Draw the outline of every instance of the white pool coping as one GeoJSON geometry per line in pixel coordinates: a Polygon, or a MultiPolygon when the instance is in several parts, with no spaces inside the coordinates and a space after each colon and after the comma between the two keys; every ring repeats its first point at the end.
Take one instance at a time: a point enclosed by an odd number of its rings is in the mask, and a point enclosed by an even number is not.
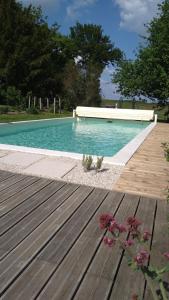
{"type": "MultiPolygon", "coordinates": [[[[114,156],[110,157],[104,157],[104,163],[110,164],[114,165],[125,166],[126,164],[130,159],[139,147],[154,128],[156,126],[157,122],[156,120],[148,126],[126,145],[117,153],[114,156]]],[[[47,156],[73,158],[72,159],[82,160],[83,154],[68,152],[52,150],[45,149],[20,146],[4,144],[0,144],[0,150],[18,151],[21,152],[36,154],[46,155],[47,156]]],[[[63,118],[59,118],[45,119],[36,120],[24,121],[10,122],[11,125],[12,124],[20,123],[33,122],[57,119],[70,119],[73,117],[67,117],[63,118]]],[[[97,156],[93,155],[93,159],[96,160],[97,156]]],[[[9,124],[9,123],[0,123],[0,125],[9,124]]]]}

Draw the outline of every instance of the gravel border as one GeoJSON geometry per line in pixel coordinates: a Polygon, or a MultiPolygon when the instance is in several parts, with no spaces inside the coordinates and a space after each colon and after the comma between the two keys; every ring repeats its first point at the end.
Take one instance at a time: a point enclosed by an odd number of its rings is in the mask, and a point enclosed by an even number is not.
{"type": "MultiPolygon", "coordinates": [[[[64,175],[60,177],[49,176],[48,172],[46,172],[46,177],[45,175],[41,176],[41,174],[36,175],[29,172],[27,170],[28,167],[24,167],[18,164],[12,164],[8,163],[8,164],[3,162],[3,157],[7,156],[7,155],[12,153],[16,151],[2,151],[1,149],[0,154],[0,169],[3,170],[26,175],[35,176],[52,179],[53,180],[61,180],[67,182],[84,185],[102,188],[110,190],[112,190],[114,186],[119,178],[122,172],[124,167],[123,166],[113,165],[103,163],[102,168],[99,172],[97,172],[93,169],[87,172],[85,172],[82,166],[82,162],[83,161],[70,158],[60,157],[53,157],[53,160],[54,159],[65,162],[70,162],[74,164],[74,167],[64,175]]],[[[42,158],[47,158],[47,156],[42,156],[42,158]]],[[[32,165],[37,162],[35,160],[35,162],[30,165],[32,165]]]]}
{"type": "Polygon", "coordinates": [[[97,174],[95,170],[91,170],[87,172],[84,171],[81,162],[77,162],[76,167],[72,169],[72,170],[62,177],[62,180],[69,182],[96,187],[104,188],[107,189],[112,190],[115,184],[119,178],[121,174],[124,167],[120,166],[113,165],[107,164],[103,164],[102,167],[101,171],[97,172],[97,174]]]}

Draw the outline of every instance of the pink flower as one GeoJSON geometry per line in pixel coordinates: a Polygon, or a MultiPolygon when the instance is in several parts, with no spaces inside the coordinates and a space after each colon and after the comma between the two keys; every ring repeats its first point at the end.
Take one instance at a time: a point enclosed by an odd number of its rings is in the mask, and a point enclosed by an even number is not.
{"type": "Polygon", "coordinates": [[[126,232],[127,231],[126,227],[122,224],[118,224],[114,219],[113,222],[112,220],[108,229],[111,233],[115,233],[115,231],[119,233],[126,232]]]}
{"type": "Polygon", "coordinates": [[[140,234],[139,230],[138,229],[139,225],[141,225],[141,222],[134,217],[129,217],[127,220],[127,225],[129,225],[128,231],[131,232],[133,238],[135,238],[139,236],[140,234]]]}
{"type": "Polygon", "coordinates": [[[102,214],[100,217],[100,227],[101,229],[105,229],[105,228],[109,227],[111,222],[115,220],[114,219],[112,215],[108,214],[102,214]]]}
{"type": "Polygon", "coordinates": [[[112,220],[110,223],[108,230],[112,233],[117,229],[117,224],[115,220],[112,220]]]}
{"type": "Polygon", "coordinates": [[[122,224],[117,224],[117,229],[118,229],[120,233],[125,232],[127,231],[126,227],[122,224]]]}
{"type": "Polygon", "coordinates": [[[106,246],[107,244],[110,248],[111,247],[115,244],[116,240],[111,238],[106,237],[105,236],[103,240],[106,246]]]}
{"type": "Polygon", "coordinates": [[[126,248],[132,246],[134,244],[134,240],[127,240],[125,241],[124,242],[124,247],[126,248]]]}
{"type": "Polygon", "coordinates": [[[169,252],[166,252],[162,255],[165,255],[163,256],[169,260],[169,252]]]}
{"type": "Polygon", "coordinates": [[[143,235],[143,239],[144,241],[148,241],[150,236],[152,235],[147,231],[144,231],[143,235]]]}
{"type": "Polygon", "coordinates": [[[136,256],[134,259],[134,260],[137,264],[139,267],[145,265],[143,264],[147,261],[145,260],[148,260],[149,256],[148,252],[144,250],[141,250],[136,256]]]}
{"type": "Polygon", "coordinates": [[[127,223],[129,226],[134,228],[137,229],[140,224],[141,226],[141,222],[134,217],[130,217],[127,219],[127,223]]]}

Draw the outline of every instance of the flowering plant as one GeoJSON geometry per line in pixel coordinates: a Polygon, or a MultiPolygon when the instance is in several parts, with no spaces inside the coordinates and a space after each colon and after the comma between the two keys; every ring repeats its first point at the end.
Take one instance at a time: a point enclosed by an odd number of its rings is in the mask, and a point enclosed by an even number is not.
{"type": "MultiPolygon", "coordinates": [[[[161,299],[166,300],[168,299],[166,293],[163,283],[163,277],[164,273],[169,272],[169,262],[164,268],[158,269],[148,264],[150,257],[151,251],[146,247],[146,243],[151,237],[151,233],[147,230],[141,231],[140,228],[141,222],[134,217],[130,217],[126,220],[125,224],[119,224],[113,216],[109,214],[102,214],[100,217],[100,228],[108,230],[112,237],[105,236],[103,240],[105,244],[109,247],[113,247],[116,243],[123,249],[129,265],[133,270],[137,270],[142,272],[151,290],[153,297],[155,300],[159,299],[153,284],[153,280],[158,282],[161,293],[161,299]],[[128,231],[128,239],[123,239],[121,234],[128,231]]],[[[162,255],[169,261],[169,252],[167,252],[162,255]]],[[[137,295],[133,295],[133,299],[138,299],[137,295]]]]}

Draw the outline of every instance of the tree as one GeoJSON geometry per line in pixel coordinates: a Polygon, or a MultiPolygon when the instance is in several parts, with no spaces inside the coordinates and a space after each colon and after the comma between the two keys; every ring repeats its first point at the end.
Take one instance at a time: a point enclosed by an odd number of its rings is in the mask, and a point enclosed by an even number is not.
{"type": "Polygon", "coordinates": [[[157,17],[153,19],[147,27],[148,36],[147,39],[147,47],[140,49],[137,59],[138,69],[140,76],[142,85],[141,86],[142,92],[149,97],[153,99],[158,99],[161,103],[165,103],[169,96],[169,0],[167,0],[162,2],[158,7],[158,13],[157,17]]]}
{"type": "Polygon", "coordinates": [[[127,89],[129,94],[143,95],[153,100],[157,100],[162,105],[169,104],[168,99],[169,101],[169,0],[166,0],[162,2],[162,4],[158,5],[158,13],[156,17],[147,25],[147,35],[144,39],[146,43],[144,47],[140,47],[136,57],[135,61],[131,63],[125,63],[121,64],[113,80],[117,83],[118,81],[120,90],[123,94],[127,89]],[[134,70],[131,72],[132,68],[134,70]]]}
{"type": "Polygon", "coordinates": [[[88,68],[86,76],[86,99],[85,104],[88,106],[100,106],[101,102],[100,89],[100,79],[99,81],[100,75],[100,68],[92,64],[87,66],[89,67],[88,68]]]}
{"type": "Polygon", "coordinates": [[[21,91],[24,96],[30,91],[37,96],[44,96],[52,93],[53,95],[60,92],[62,88],[61,78],[60,74],[64,67],[67,57],[61,52],[61,34],[58,32],[59,28],[56,24],[50,28],[47,23],[43,18],[42,12],[40,8],[36,8],[31,5],[24,7],[19,3],[14,0],[0,0],[0,18],[1,22],[0,27],[0,89],[7,89],[8,86],[12,86],[21,91]]]}
{"type": "Polygon", "coordinates": [[[102,72],[105,66],[110,63],[114,63],[120,60],[122,56],[120,49],[114,47],[110,40],[108,36],[103,33],[102,27],[97,25],[91,24],[84,24],[76,23],[76,25],[70,28],[70,38],[74,45],[73,51],[76,58],[80,58],[77,63],[80,69],[86,83],[85,90],[86,98],[85,105],[95,105],[99,106],[101,102],[100,91],[100,87],[99,80],[102,72]]]}
{"type": "Polygon", "coordinates": [[[135,108],[135,98],[136,96],[140,96],[140,79],[138,76],[137,70],[137,66],[136,62],[132,61],[122,60],[118,65],[118,67],[116,71],[113,76],[113,83],[114,83],[118,85],[118,87],[117,91],[119,92],[126,97],[129,97],[131,100],[132,98],[132,108],[135,108]]]}
{"type": "Polygon", "coordinates": [[[77,56],[81,57],[81,63],[85,69],[89,64],[96,64],[100,67],[101,71],[102,72],[105,66],[111,62],[112,63],[113,63],[120,60],[122,56],[120,49],[116,48],[114,48],[114,46],[111,42],[109,37],[106,35],[104,35],[102,27],[98,25],[92,24],[84,24],[84,25],[77,22],[75,26],[70,28],[70,37],[75,45],[74,50],[77,56]]]}
{"type": "Polygon", "coordinates": [[[65,66],[63,74],[64,95],[65,103],[64,105],[66,109],[71,110],[75,108],[79,105],[85,103],[85,83],[84,78],[82,73],[81,75],[81,70],[80,70],[78,65],[75,64],[74,60],[69,60],[65,66]]]}

